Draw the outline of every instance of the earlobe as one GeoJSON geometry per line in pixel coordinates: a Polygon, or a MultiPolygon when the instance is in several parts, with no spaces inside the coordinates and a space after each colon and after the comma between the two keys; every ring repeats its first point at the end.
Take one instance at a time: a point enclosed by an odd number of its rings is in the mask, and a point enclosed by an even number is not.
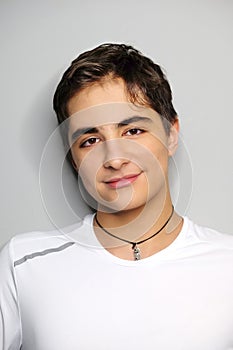
{"type": "Polygon", "coordinates": [[[172,125],[170,129],[170,132],[168,140],[168,155],[171,156],[175,153],[176,150],[178,145],[179,127],[179,121],[177,117],[175,121],[172,125]]]}

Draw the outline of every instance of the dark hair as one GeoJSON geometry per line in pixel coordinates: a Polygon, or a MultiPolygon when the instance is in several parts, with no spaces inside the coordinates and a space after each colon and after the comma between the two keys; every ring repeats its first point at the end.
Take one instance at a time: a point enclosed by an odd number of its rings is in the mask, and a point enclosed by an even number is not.
{"type": "MultiPolygon", "coordinates": [[[[170,86],[165,75],[159,65],[155,64],[153,61],[131,46],[123,44],[106,43],[81,54],[72,62],[70,66],[63,75],[61,80],[58,85],[54,95],[53,105],[56,113],[59,125],[69,117],[67,105],[70,99],[81,90],[96,82],[100,82],[108,76],[113,79],[117,78],[121,78],[125,81],[126,90],[130,102],[149,106],[161,115],[166,131],[169,131],[169,125],[174,123],[177,114],[172,103],[172,94],[170,86]]],[[[62,134],[64,143],[67,143],[66,136],[62,134]]]]}

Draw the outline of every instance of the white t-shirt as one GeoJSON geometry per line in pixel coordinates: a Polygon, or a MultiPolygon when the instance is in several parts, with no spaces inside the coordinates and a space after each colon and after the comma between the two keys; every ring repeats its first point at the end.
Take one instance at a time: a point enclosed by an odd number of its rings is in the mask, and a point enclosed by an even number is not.
{"type": "Polygon", "coordinates": [[[143,350],[233,350],[233,236],[219,233],[213,230],[194,225],[186,216],[181,232],[171,245],[152,256],[138,261],[130,261],[117,258],[103,248],[96,239],[92,224],[94,215],[88,215],[82,223],[65,231],[36,232],[17,235],[5,246],[0,255],[0,350],[143,350]]]}

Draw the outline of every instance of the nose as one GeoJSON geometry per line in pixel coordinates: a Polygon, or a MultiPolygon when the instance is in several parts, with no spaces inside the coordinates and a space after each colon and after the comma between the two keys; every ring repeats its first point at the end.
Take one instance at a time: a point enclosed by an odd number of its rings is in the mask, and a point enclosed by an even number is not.
{"type": "Polygon", "coordinates": [[[110,140],[105,142],[104,147],[104,164],[103,164],[105,168],[111,168],[117,170],[122,169],[120,168],[130,162],[130,160],[127,156],[126,144],[125,146],[122,141],[123,140],[118,140],[114,139],[116,140],[110,140]]]}

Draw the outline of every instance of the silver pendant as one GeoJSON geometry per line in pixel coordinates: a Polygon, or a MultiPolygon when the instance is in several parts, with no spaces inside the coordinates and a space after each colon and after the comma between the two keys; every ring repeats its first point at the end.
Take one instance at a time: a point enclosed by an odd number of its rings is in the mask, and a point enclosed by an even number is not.
{"type": "Polygon", "coordinates": [[[134,244],[132,248],[133,249],[134,257],[135,260],[140,260],[141,258],[140,252],[141,253],[139,248],[138,248],[136,244],[134,244]]]}

